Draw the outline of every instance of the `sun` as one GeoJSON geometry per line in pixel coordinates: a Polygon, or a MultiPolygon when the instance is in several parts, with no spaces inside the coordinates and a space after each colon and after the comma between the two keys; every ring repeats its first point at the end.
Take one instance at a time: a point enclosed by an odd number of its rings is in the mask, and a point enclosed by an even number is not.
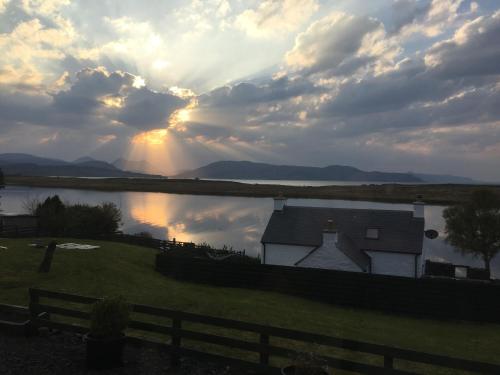
{"type": "Polygon", "coordinates": [[[178,111],[176,115],[176,118],[178,122],[188,122],[190,119],[190,110],[188,109],[182,109],[178,111]]]}
{"type": "Polygon", "coordinates": [[[132,144],[145,144],[154,146],[158,145],[162,145],[166,143],[168,134],[167,135],[168,129],[155,129],[135,135],[132,139],[132,144]]]}

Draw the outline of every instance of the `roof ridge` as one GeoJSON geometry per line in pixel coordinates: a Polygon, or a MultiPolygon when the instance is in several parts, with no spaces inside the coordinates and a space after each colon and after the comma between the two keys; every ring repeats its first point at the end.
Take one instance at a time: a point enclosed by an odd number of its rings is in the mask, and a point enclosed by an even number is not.
{"type": "Polygon", "coordinates": [[[309,206],[288,205],[288,204],[284,207],[289,208],[295,208],[314,209],[318,209],[339,210],[345,210],[349,211],[350,210],[361,211],[388,212],[398,212],[414,214],[412,210],[407,210],[385,209],[381,209],[375,208],[371,209],[365,208],[359,208],[337,207],[327,207],[309,206]]]}

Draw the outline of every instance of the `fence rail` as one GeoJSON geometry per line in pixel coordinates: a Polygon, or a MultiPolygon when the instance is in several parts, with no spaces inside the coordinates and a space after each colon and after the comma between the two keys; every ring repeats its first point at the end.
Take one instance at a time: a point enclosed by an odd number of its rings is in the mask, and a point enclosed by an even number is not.
{"type": "MultiPolygon", "coordinates": [[[[198,244],[191,242],[178,241],[174,238],[171,240],[165,240],[143,236],[120,233],[110,234],[111,235],[93,236],[73,234],[68,234],[69,237],[96,240],[102,240],[118,242],[152,248],[165,252],[172,250],[197,250],[212,251],[216,253],[229,253],[233,255],[245,255],[245,250],[239,251],[213,248],[206,245],[198,244]]],[[[9,238],[46,237],[52,236],[36,227],[27,227],[16,225],[4,225],[0,227],[0,237],[9,238]]]]}
{"type": "Polygon", "coordinates": [[[295,295],[327,303],[357,307],[443,319],[454,319],[478,321],[500,322],[500,285],[486,281],[443,279],[421,279],[320,269],[254,264],[229,264],[200,259],[188,259],[160,252],[156,257],[156,271],[179,280],[219,286],[245,288],[278,292],[295,295]]]}
{"type": "Polygon", "coordinates": [[[21,237],[33,237],[38,236],[39,232],[38,227],[28,227],[16,225],[0,225],[0,237],[10,237],[14,238],[21,237]]]}
{"type": "MultiPolygon", "coordinates": [[[[152,316],[168,318],[171,322],[169,326],[138,320],[132,320],[129,325],[131,329],[162,334],[170,338],[169,342],[154,343],[135,337],[127,337],[130,344],[144,344],[157,345],[169,351],[175,363],[180,355],[186,355],[269,374],[279,374],[279,369],[272,366],[271,359],[275,357],[288,358],[301,354],[299,351],[274,344],[275,339],[284,339],[346,350],[378,356],[380,360],[379,365],[326,356],[318,357],[332,368],[363,374],[391,374],[406,375],[415,373],[398,367],[400,360],[458,370],[463,370],[487,374],[500,374],[500,365],[491,364],[397,348],[383,345],[362,342],[323,335],[203,315],[137,304],[131,304],[133,312],[152,316]],[[194,350],[183,345],[185,340],[189,340],[247,351],[258,355],[259,360],[254,362],[247,360],[213,354],[200,350],[194,350]],[[233,337],[217,335],[185,327],[185,322],[202,324],[206,326],[249,332],[256,335],[259,339],[254,342],[244,340],[237,334],[233,337]]],[[[36,324],[75,332],[84,333],[88,330],[83,326],[54,321],[49,317],[53,315],[88,320],[89,315],[88,311],[42,303],[41,298],[88,305],[100,300],[96,298],[39,289],[30,289],[30,302],[29,309],[36,324]]]]}

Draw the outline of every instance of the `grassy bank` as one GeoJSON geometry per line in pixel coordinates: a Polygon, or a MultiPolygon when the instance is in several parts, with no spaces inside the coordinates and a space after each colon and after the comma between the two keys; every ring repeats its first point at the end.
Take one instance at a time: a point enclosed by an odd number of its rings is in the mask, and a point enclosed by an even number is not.
{"type": "Polygon", "coordinates": [[[500,196],[500,186],[458,185],[451,184],[417,185],[388,184],[380,185],[344,186],[320,186],[312,187],[277,185],[251,184],[224,181],[159,179],[123,179],[119,178],[107,179],[88,179],[72,178],[11,176],[6,178],[6,184],[11,185],[21,185],[25,186],[80,189],[111,191],[128,191],[159,192],[177,194],[214,195],[260,197],[273,197],[281,193],[290,198],[306,198],[360,200],[409,203],[414,201],[418,194],[423,195],[427,204],[453,204],[464,200],[474,191],[478,189],[490,189],[500,196]]]}
{"type": "Polygon", "coordinates": [[[498,352],[500,345],[500,325],[465,322],[440,321],[385,314],[371,311],[338,307],[280,294],[232,288],[223,288],[180,282],[165,277],[153,271],[155,250],[130,245],[107,242],[85,241],[85,243],[102,245],[101,249],[90,251],[56,250],[51,272],[47,274],[38,274],[36,270],[43,256],[43,250],[30,248],[27,239],[0,239],[0,246],[7,246],[9,250],[0,250],[0,302],[26,305],[28,301],[27,289],[31,286],[92,296],[123,294],[132,302],[140,303],[192,312],[320,333],[329,335],[476,360],[500,363],[498,352]]]}

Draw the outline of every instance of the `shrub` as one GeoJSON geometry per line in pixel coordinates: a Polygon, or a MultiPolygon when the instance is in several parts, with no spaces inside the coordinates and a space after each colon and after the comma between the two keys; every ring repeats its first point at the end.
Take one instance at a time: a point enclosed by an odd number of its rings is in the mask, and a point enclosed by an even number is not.
{"type": "MultiPolygon", "coordinates": [[[[36,205],[35,213],[38,217],[40,229],[44,232],[54,236],[59,235],[66,235],[96,237],[94,236],[108,235],[116,233],[121,223],[121,213],[118,207],[113,203],[103,203],[97,206],[92,206],[85,204],[67,205],[63,204],[59,197],[56,195],[48,198],[43,202],[36,205]]],[[[35,201],[28,203],[28,209],[32,209],[35,201]]]]}
{"type": "Polygon", "coordinates": [[[44,202],[37,205],[35,212],[39,219],[39,226],[41,230],[53,236],[57,236],[63,234],[65,229],[66,220],[65,219],[65,213],[66,207],[57,195],[46,198],[44,202]]]}
{"type": "Polygon", "coordinates": [[[130,312],[130,307],[123,297],[120,296],[116,297],[108,297],[99,301],[94,304],[91,312],[90,335],[94,337],[98,337],[115,338],[121,336],[128,324],[130,312]]]}
{"type": "Polygon", "coordinates": [[[146,231],[140,231],[142,232],[135,233],[134,236],[139,237],[150,239],[153,239],[153,235],[150,232],[146,231]]]}
{"type": "Polygon", "coordinates": [[[66,234],[70,235],[89,236],[94,236],[114,234],[118,229],[121,219],[121,213],[114,203],[103,203],[102,205],[96,206],[91,206],[84,204],[79,204],[68,207],[66,211],[66,234]]]}

